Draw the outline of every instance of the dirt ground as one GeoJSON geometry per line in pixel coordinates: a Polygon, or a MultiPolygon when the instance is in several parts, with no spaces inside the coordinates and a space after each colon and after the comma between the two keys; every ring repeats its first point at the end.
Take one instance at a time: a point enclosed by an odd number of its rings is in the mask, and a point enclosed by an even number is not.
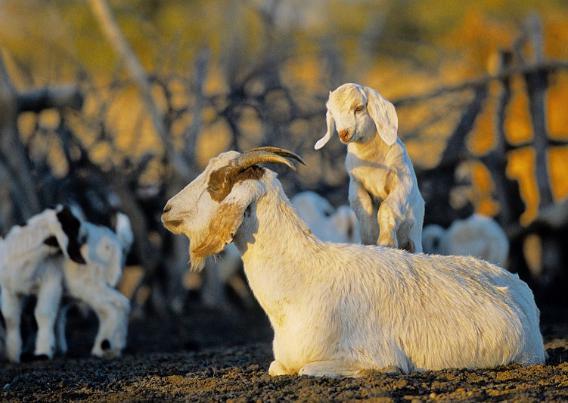
{"type": "Polygon", "coordinates": [[[336,380],[301,377],[270,378],[266,372],[272,358],[270,345],[271,333],[267,320],[261,312],[243,314],[239,311],[223,312],[195,308],[182,316],[163,319],[134,320],[131,324],[128,349],[122,358],[113,360],[87,358],[96,327],[84,320],[77,319],[79,331],[71,335],[72,350],[67,358],[58,357],[50,362],[34,362],[17,365],[0,363],[0,401],[49,401],[72,400],[109,401],[154,400],[224,400],[253,401],[286,400],[318,401],[368,399],[375,401],[406,400],[418,399],[477,400],[568,401],[568,313],[561,309],[543,309],[543,326],[549,358],[546,365],[523,367],[514,365],[490,370],[450,370],[402,375],[372,374],[365,378],[336,380]]]}

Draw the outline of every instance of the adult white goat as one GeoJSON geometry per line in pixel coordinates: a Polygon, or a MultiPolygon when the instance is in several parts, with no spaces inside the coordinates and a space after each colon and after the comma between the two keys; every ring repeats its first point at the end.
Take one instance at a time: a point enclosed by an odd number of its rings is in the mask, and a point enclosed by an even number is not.
{"type": "Polygon", "coordinates": [[[487,261],[503,268],[506,263],[509,250],[509,241],[503,229],[491,218],[475,214],[464,220],[457,220],[453,222],[449,228],[445,231],[440,225],[429,225],[424,228],[423,233],[423,246],[425,252],[447,255],[473,256],[487,261]]]}
{"type": "Polygon", "coordinates": [[[81,221],[66,207],[59,207],[55,209],[48,209],[29,219],[25,226],[14,226],[4,239],[0,241],[0,271],[1,309],[6,327],[6,354],[9,360],[15,362],[19,362],[22,346],[20,323],[24,298],[28,295],[37,295],[37,302],[34,313],[38,328],[34,355],[44,358],[51,358],[55,351],[54,326],[63,289],[62,271],[43,263],[51,256],[63,252],[65,256],[75,261],[83,270],[85,261],[80,251],[81,242],[81,221]]]}
{"type": "Polygon", "coordinates": [[[241,250],[246,275],[253,292],[270,319],[275,335],[273,346],[275,359],[268,370],[271,375],[357,376],[368,370],[399,369],[406,372],[416,369],[425,369],[493,367],[514,362],[524,364],[543,363],[545,356],[542,338],[539,329],[539,314],[531,290],[517,276],[489,263],[470,257],[450,257],[408,253],[401,250],[376,246],[325,243],[318,240],[298,217],[285,194],[275,172],[257,165],[263,163],[278,163],[293,167],[292,161],[302,161],[294,153],[275,147],[261,147],[242,154],[230,150],[210,160],[205,170],[166,204],[161,220],[172,233],[186,235],[190,240],[190,256],[192,269],[202,269],[207,257],[217,254],[231,241],[241,250]]]}
{"type": "Polygon", "coordinates": [[[349,145],[345,163],[346,169],[349,174],[349,201],[359,221],[362,242],[369,245],[374,244],[405,249],[412,252],[422,252],[422,229],[424,214],[424,201],[420,193],[412,162],[403,143],[397,136],[398,120],[394,106],[373,89],[349,82],[330,92],[327,104],[327,132],[315,145],[316,150],[322,148],[337,130],[341,142],[349,145]]]}
{"type": "MultiPolygon", "coordinates": [[[[117,213],[115,231],[106,227],[84,222],[85,244],[81,250],[86,261],[86,265],[79,265],[63,256],[51,258],[48,263],[63,271],[66,294],[93,309],[98,318],[99,326],[91,354],[101,357],[115,357],[120,355],[126,344],[130,304],[127,298],[115,289],[121,277],[127,254],[133,242],[133,236],[130,221],[125,214],[117,213]]],[[[64,306],[60,313],[57,325],[57,340],[59,348],[62,353],[67,352],[67,344],[65,334],[66,315],[68,306],[64,306]]]]}

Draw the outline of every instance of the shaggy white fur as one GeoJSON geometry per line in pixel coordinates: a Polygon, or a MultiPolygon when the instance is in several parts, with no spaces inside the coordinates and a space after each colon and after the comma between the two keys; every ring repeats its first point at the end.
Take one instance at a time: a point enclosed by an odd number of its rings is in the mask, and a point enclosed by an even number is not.
{"type": "MultiPolygon", "coordinates": [[[[311,231],[320,239],[327,241],[343,243],[361,243],[357,219],[352,209],[348,206],[340,206],[337,210],[324,198],[314,192],[306,191],[296,194],[292,199],[292,204],[302,219],[307,223],[311,231]]],[[[242,303],[249,307],[253,305],[249,288],[242,280],[238,274],[242,266],[242,261],[240,253],[234,244],[229,244],[219,258],[207,268],[202,288],[202,299],[205,306],[228,309],[225,287],[226,283],[236,292],[242,303]]]]}
{"type": "Polygon", "coordinates": [[[322,148],[337,131],[341,141],[349,146],[345,164],[350,179],[349,186],[349,201],[359,221],[362,243],[372,245],[376,244],[404,249],[413,252],[422,252],[422,229],[424,214],[424,201],[420,193],[412,162],[403,143],[397,136],[398,120],[394,106],[373,89],[349,82],[330,92],[327,104],[327,132],[315,145],[316,150],[322,148]]]}
{"type": "Polygon", "coordinates": [[[471,257],[451,257],[416,254],[386,247],[327,243],[319,241],[297,216],[273,171],[253,165],[265,162],[282,162],[286,154],[277,148],[273,153],[255,150],[248,153],[226,152],[210,160],[205,170],[167,203],[162,218],[164,225],[173,233],[186,235],[190,240],[190,254],[193,268],[202,268],[206,258],[219,252],[233,240],[242,254],[246,275],[253,293],[268,316],[274,330],[274,359],[269,369],[270,375],[357,376],[368,370],[433,370],[445,368],[487,368],[511,363],[532,364],[544,362],[545,354],[539,327],[539,312],[530,289],[518,276],[491,264],[471,257]]]}

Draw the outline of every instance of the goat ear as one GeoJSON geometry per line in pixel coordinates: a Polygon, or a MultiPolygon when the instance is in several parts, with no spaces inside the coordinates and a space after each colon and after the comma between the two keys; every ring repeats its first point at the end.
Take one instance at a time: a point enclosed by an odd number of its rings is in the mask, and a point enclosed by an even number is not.
{"type": "Polygon", "coordinates": [[[87,264],[80,250],[83,243],[80,239],[81,222],[66,205],[56,213],[56,215],[61,227],[67,238],[65,241],[59,233],[55,235],[58,239],[59,245],[65,255],[75,262],[81,264],[87,264]]]}
{"type": "Polygon", "coordinates": [[[246,209],[254,202],[255,202],[262,192],[263,187],[262,183],[257,180],[245,180],[234,185],[230,193],[223,199],[211,220],[209,222],[206,230],[199,236],[194,237],[190,243],[190,251],[191,269],[197,271],[201,270],[204,267],[207,257],[220,253],[224,249],[226,245],[232,242],[235,235],[243,221],[246,209]]]}
{"type": "Polygon", "coordinates": [[[371,88],[365,87],[368,99],[367,110],[374,122],[378,133],[384,142],[389,146],[395,143],[397,139],[398,123],[398,117],[394,105],[381,96],[378,92],[371,88]]]}
{"type": "Polygon", "coordinates": [[[335,133],[336,129],[335,128],[335,122],[332,115],[330,111],[328,110],[326,114],[326,120],[327,130],[324,136],[315,143],[314,149],[317,150],[323,148],[335,133]]]}

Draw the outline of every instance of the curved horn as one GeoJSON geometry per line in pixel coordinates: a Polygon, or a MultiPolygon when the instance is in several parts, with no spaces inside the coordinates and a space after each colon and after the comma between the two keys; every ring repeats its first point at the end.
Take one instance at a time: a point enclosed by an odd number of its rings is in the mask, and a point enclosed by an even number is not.
{"type": "Polygon", "coordinates": [[[270,146],[264,146],[260,147],[257,147],[250,150],[247,152],[258,151],[265,151],[279,155],[286,158],[294,160],[299,163],[306,165],[303,159],[297,154],[289,150],[280,147],[270,146]]]}
{"type": "Polygon", "coordinates": [[[295,154],[289,151],[282,149],[276,148],[278,152],[274,152],[262,149],[254,149],[244,153],[235,160],[234,164],[242,170],[259,163],[273,163],[286,165],[293,170],[296,169],[294,165],[290,160],[298,160],[303,163],[303,160],[295,154]]]}
{"type": "Polygon", "coordinates": [[[303,160],[297,155],[290,151],[276,147],[258,147],[242,154],[227,165],[211,172],[207,188],[212,198],[217,201],[222,201],[231,191],[235,183],[247,179],[259,179],[264,173],[264,169],[255,165],[262,163],[273,163],[286,165],[293,170],[296,169],[292,161],[297,161],[304,164],[303,160]]]}

